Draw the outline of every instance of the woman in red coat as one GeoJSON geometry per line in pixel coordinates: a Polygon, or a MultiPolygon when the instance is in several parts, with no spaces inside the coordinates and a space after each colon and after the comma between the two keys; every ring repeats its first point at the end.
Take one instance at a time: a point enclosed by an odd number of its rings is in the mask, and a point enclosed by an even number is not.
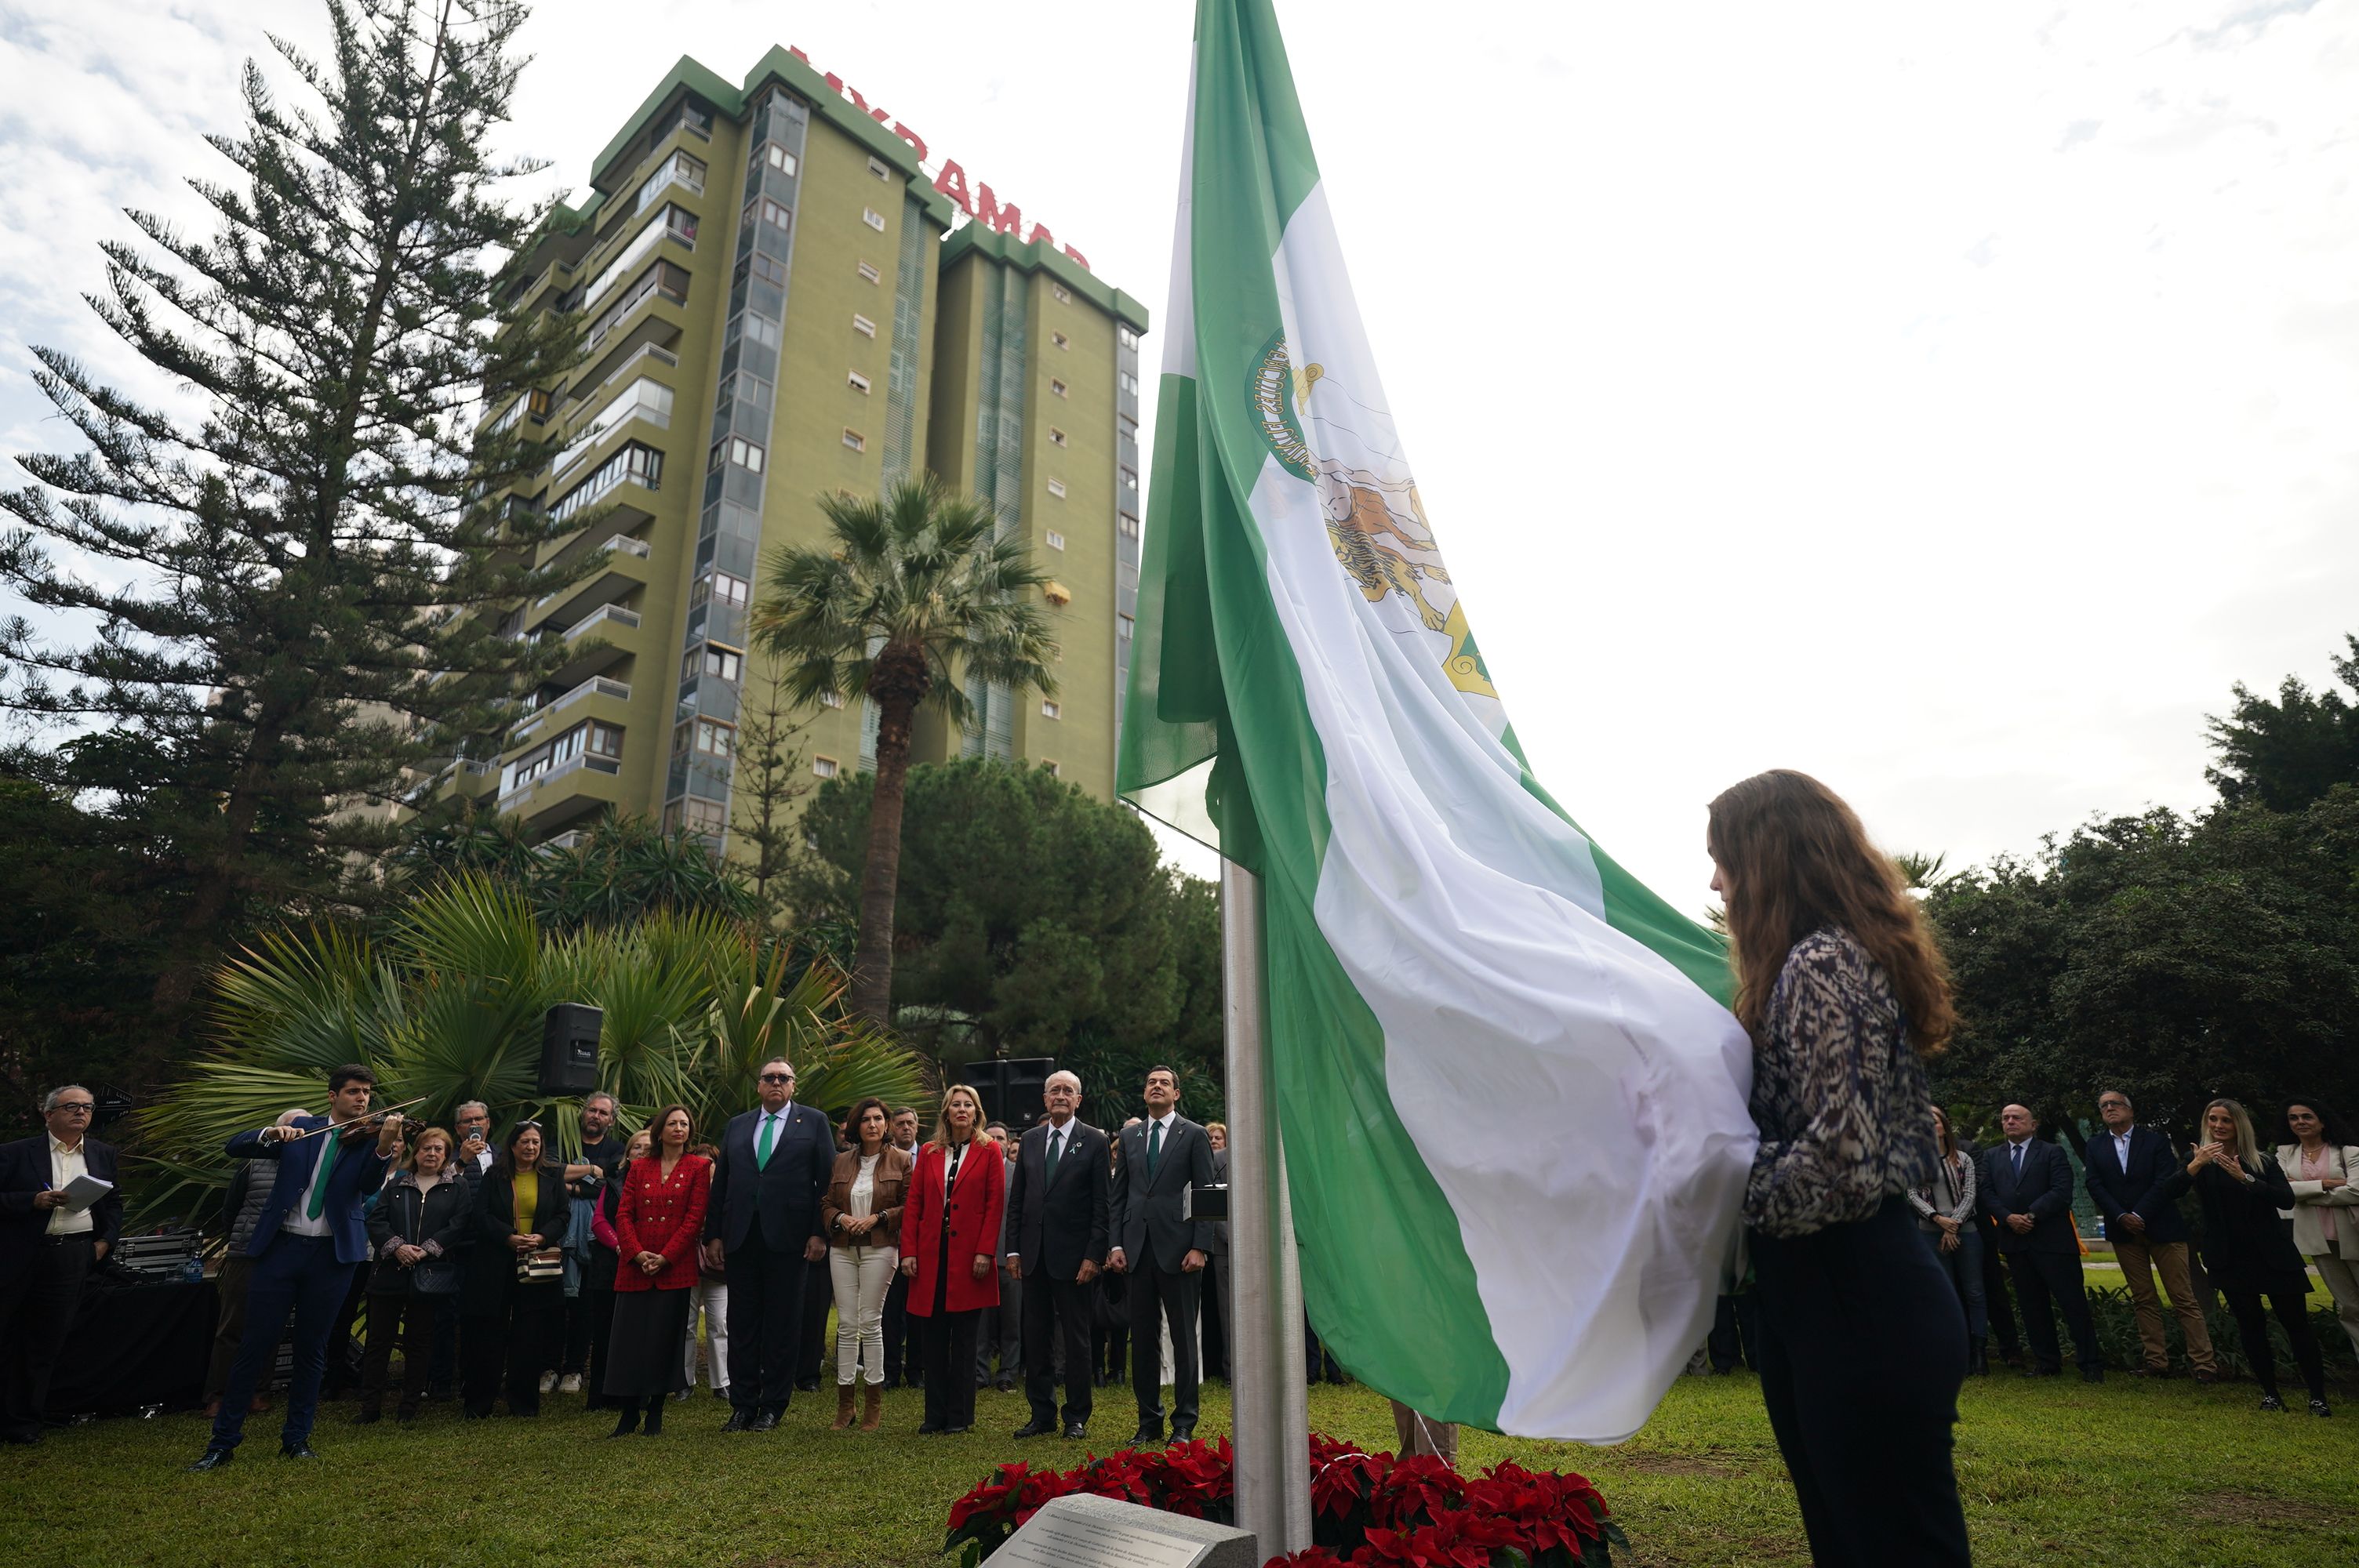
{"type": "Polygon", "coordinates": [[[973,1087],[958,1084],[946,1092],[934,1135],[920,1153],[908,1188],[901,1221],[902,1272],[910,1279],[907,1311],[932,1322],[923,1339],[925,1415],[919,1433],[964,1433],[973,1425],[975,1390],[973,1376],[978,1322],[983,1310],[998,1304],[996,1260],[1005,1200],[1005,1163],[995,1144],[984,1135],[981,1101],[973,1087]]]}
{"type": "Polygon", "coordinates": [[[646,1434],[659,1434],[666,1395],[683,1389],[681,1354],[692,1288],[698,1278],[698,1248],[709,1196],[712,1162],[686,1152],[693,1139],[693,1118],[686,1106],[666,1106],[649,1124],[656,1135],[654,1151],[628,1165],[613,1226],[617,1243],[614,1314],[602,1393],[622,1409],[613,1438],[638,1430],[644,1402],[646,1434]]]}

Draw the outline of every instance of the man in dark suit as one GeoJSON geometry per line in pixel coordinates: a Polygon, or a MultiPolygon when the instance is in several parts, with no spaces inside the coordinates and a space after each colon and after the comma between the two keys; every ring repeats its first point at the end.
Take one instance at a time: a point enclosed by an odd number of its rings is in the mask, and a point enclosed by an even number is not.
{"type": "Polygon", "coordinates": [[[0,1145],[0,1344],[5,1365],[0,1365],[0,1437],[19,1444],[39,1441],[50,1375],[72,1325],[85,1279],[118,1239],[123,1206],[118,1185],[92,1202],[74,1203],[64,1189],[80,1175],[116,1184],[119,1172],[114,1149],[87,1136],[95,1109],[93,1093],[79,1084],[53,1089],[42,1101],[47,1129],[41,1135],[0,1145]]]}
{"type": "Polygon", "coordinates": [[[703,1225],[707,1262],[728,1274],[728,1379],[732,1410],[724,1432],[767,1432],[777,1426],[791,1398],[809,1268],[827,1254],[819,1212],[836,1159],[833,1130],[824,1114],[793,1100],[796,1070],[783,1056],[763,1064],[757,1077],[758,1108],[734,1117],[723,1130],[703,1225]]]}
{"type": "Polygon", "coordinates": [[[1132,1443],[1160,1443],[1163,1438],[1159,1327],[1168,1319],[1176,1366],[1170,1432],[1173,1442],[1190,1439],[1196,1424],[1199,1385],[1198,1326],[1200,1282],[1212,1244],[1212,1223],[1182,1218],[1189,1188],[1213,1183],[1212,1150],[1202,1127],[1177,1114],[1178,1087],[1173,1069],[1159,1065],[1148,1070],[1143,1090],[1149,1114],[1140,1125],[1125,1129],[1110,1195],[1112,1241],[1106,1267],[1126,1276],[1134,1389],[1140,1422],[1132,1443]]]}
{"type": "Polygon", "coordinates": [[[2132,1297],[2142,1346],[2140,1375],[2164,1377],[2169,1370],[2166,1338],[2152,1274],[2158,1270],[2181,1327],[2188,1357],[2199,1381],[2214,1381],[2218,1373],[2202,1311],[2193,1290],[2188,1256],[2190,1230],[2169,1188],[2183,1175],[2183,1160],[2166,1135],[2137,1124],[2132,1102],[2124,1090],[2102,1090],[2097,1104],[2104,1129],[2088,1141],[2083,1157],[2084,1184],[2104,1222],[2132,1297]]]}
{"type": "Polygon", "coordinates": [[[2034,1362],[2026,1376],[2060,1375],[2061,1360],[2050,1300],[2060,1305],[2073,1338],[2083,1381],[2103,1382],[2104,1374],[2083,1281],[2078,1239],[2070,1207],[2074,1183],[2070,1162],[2060,1147],[2035,1137],[2037,1119],[2025,1106],[2009,1104],[2000,1113],[2005,1141],[1981,1154],[1979,1205],[1996,1222],[1998,1241],[2021,1303],[2034,1362]]]}
{"type": "Polygon", "coordinates": [[[224,1146],[232,1157],[275,1162],[275,1179],[247,1248],[255,1263],[248,1287],[245,1326],[205,1453],[190,1469],[213,1470],[234,1459],[254,1392],[272,1360],[291,1312],[294,1321],[293,1368],[280,1441],[284,1458],[315,1458],[310,1445],[331,1328],[369,1252],[362,1206],[382,1184],[388,1158],[399,1145],[403,1122],[398,1115],[386,1117],[372,1141],[366,1120],[376,1081],[367,1066],[349,1063],[329,1074],[329,1116],[306,1116],[236,1135],[224,1146]]]}
{"type": "Polygon", "coordinates": [[[1014,1433],[1019,1438],[1061,1433],[1069,1439],[1083,1438],[1093,1408],[1092,1336],[1096,1280],[1107,1249],[1111,1184],[1107,1141],[1103,1133],[1076,1118],[1083,1088],[1076,1074],[1060,1069],[1043,1086],[1047,1118],[1026,1133],[1018,1146],[1006,1200],[1006,1271],[1027,1283],[1022,1295],[1021,1355],[1032,1419],[1014,1433]],[[1052,1333],[1062,1334],[1066,1391],[1061,1428],[1058,1418],[1052,1333]]]}

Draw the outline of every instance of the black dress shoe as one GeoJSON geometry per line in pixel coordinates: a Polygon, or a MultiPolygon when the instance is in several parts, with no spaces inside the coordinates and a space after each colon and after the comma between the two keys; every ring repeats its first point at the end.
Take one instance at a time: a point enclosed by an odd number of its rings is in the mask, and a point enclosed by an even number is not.
{"type": "Polygon", "coordinates": [[[1164,1440],[1160,1422],[1149,1423],[1142,1422],[1129,1441],[1131,1446],[1153,1445],[1160,1446],[1164,1440]]]}
{"type": "Polygon", "coordinates": [[[282,1445],[280,1455],[282,1459],[292,1460],[308,1460],[316,1459],[320,1456],[309,1446],[308,1442],[292,1445],[282,1445]]]}
{"type": "Polygon", "coordinates": [[[998,1392],[1006,1393],[1014,1391],[1014,1383],[1011,1379],[1002,1378],[995,1384],[998,1392]]]}
{"type": "Polygon", "coordinates": [[[949,1425],[942,1429],[943,1435],[954,1435],[966,1433],[972,1431],[971,1423],[949,1425]]]}
{"type": "Polygon", "coordinates": [[[883,1388],[888,1390],[897,1390],[904,1386],[902,1378],[895,1374],[887,1374],[883,1380],[883,1388]]]}
{"type": "Polygon", "coordinates": [[[794,1386],[798,1391],[817,1392],[821,1387],[820,1379],[814,1377],[808,1379],[798,1379],[794,1386]]]}
{"type": "Polygon", "coordinates": [[[1012,1436],[1016,1439],[1026,1439],[1053,1434],[1059,1429],[1053,1418],[1045,1418],[1037,1415],[1013,1432],[1012,1436]]]}
{"type": "Polygon", "coordinates": [[[751,1430],[754,1422],[754,1412],[744,1410],[734,1410],[722,1429],[723,1433],[743,1433],[751,1430]]]}
{"type": "Polygon", "coordinates": [[[916,1429],[919,1435],[940,1435],[945,1429],[943,1423],[928,1421],[923,1422],[916,1429]]]}
{"type": "Polygon", "coordinates": [[[234,1449],[209,1446],[200,1459],[186,1466],[187,1470],[194,1472],[212,1471],[232,1462],[235,1457],[234,1449]]]}
{"type": "Polygon", "coordinates": [[[1086,1423],[1076,1421],[1066,1422],[1062,1430],[1062,1436],[1069,1440],[1082,1440],[1086,1438],[1086,1423]]]}
{"type": "Polygon", "coordinates": [[[1169,1443],[1180,1444],[1192,1440],[1194,1426],[1192,1422],[1185,1423],[1175,1422],[1170,1428],[1169,1443]]]}
{"type": "Polygon", "coordinates": [[[778,1412],[764,1411],[758,1413],[754,1417],[747,1430],[756,1433],[766,1433],[775,1429],[779,1425],[780,1416],[778,1412]]]}
{"type": "Polygon", "coordinates": [[[2102,1384],[2104,1380],[2104,1373],[2102,1368],[2083,1368],[2081,1375],[2082,1382],[2090,1384],[2102,1384]]]}

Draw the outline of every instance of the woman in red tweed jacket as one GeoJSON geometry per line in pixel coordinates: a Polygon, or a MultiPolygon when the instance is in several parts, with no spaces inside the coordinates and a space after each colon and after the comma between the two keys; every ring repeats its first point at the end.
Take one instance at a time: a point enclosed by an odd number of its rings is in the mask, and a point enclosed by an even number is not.
{"type": "Polygon", "coordinates": [[[996,1145],[984,1133],[982,1103],[973,1087],[956,1084],[945,1094],[934,1138],[921,1150],[908,1186],[901,1220],[901,1271],[912,1281],[906,1300],[908,1314],[929,1320],[923,1340],[925,1414],[921,1433],[966,1432],[973,1422],[975,1389],[972,1375],[980,1313],[999,1303],[996,1265],[1005,1198],[1005,1162],[996,1145]]]}
{"type": "Polygon", "coordinates": [[[698,1267],[698,1246],[710,1193],[712,1162],[686,1152],[694,1138],[693,1118],[686,1106],[666,1106],[649,1123],[657,1137],[653,1152],[627,1166],[614,1224],[618,1244],[614,1321],[602,1393],[621,1407],[614,1437],[626,1436],[639,1428],[644,1406],[646,1434],[659,1434],[666,1395],[683,1389],[681,1348],[698,1267]]]}

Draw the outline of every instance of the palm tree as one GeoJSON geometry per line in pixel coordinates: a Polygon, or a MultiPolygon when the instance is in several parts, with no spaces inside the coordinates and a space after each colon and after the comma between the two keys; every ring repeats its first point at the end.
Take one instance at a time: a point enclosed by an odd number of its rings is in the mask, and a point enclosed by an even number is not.
{"type": "Polygon", "coordinates": [[[364,1062],[377,1073],[384,1103],[425,1099],[410,1115],[444,1124],[461,1101],[483,1099],[501,1128],[525,1115],[547,1119],[562,1148],[579,1148],[578,1101],[542,1096],[536,1086],[544,1014],[555,1001],[583,1001],[601,1007],[600,1087],[617,1097],[626,1130],[665,1103],[686,1103],[708,1130],[750,1103],[760,1062],[782,1054],[798,1065],[801,1100],[836,1114],[867,1093],[901,1104],[916,1098],[925,1076],[914,1054],[842,1007],[842,973],[823,958],[796,969],[796,956],[750,925],[711,912],[656,913],[627,926],[549,932],[516,886],[478,875],[449,881],[413,903],[389,934],[374,939],[332,926],[268,934],[217,974],[212,1021],[219,1044],[195,1074],[135,1116],[135,1145],[163,1180],[146,1184],[144,1208],[162,1213],[189,1192],[226,1179],[220,1150],[231,1133],[266,1122],[289,1105],[317,1108],[326,1071],[346,1061],[364,1062]]]}
{"type": "Polygon", "coordinates": [[[880,501],[822,493],[817,502],[830,526],[829,537],[817,545],[783,546],[770,557],[768,588],[751,616],[755,642],[779,660],[781,687],[798,705],[865,696],[877,713],[875,784],[851,992],[853,1011],[881,1024],[889,1022],[894,920],[905,784],[916,712],[929,703],[963,729],[973,715],[962,681],[968,678],[1053,697],[1057,646],[1043,612],[1029,593],[1047,585],[1020,540],[1002,535],[990,502],[953,493],[937,476],[897,481],[880,501]]]}

